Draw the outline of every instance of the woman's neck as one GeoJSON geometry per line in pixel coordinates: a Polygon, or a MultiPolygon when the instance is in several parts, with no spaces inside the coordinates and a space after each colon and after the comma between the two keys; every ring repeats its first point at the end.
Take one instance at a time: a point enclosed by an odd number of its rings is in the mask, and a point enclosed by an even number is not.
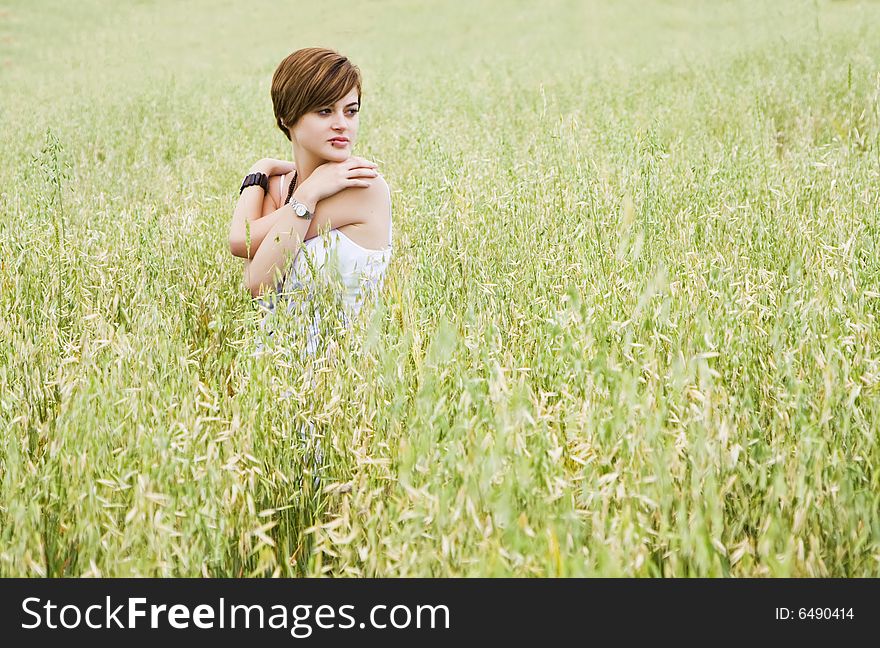
{"type": "Polygon", "coordinates": [[[326,161],[294,145],[293,148],[293,159],[297,174],[297,185],[300,186],[314,171],[317,167],[325,163],[326,161]]]}

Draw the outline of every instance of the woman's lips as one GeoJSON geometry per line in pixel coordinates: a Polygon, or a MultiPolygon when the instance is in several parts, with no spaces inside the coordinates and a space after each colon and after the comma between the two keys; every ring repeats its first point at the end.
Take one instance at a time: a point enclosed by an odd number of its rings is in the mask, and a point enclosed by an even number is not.
{"type": "Polygon", "coordinates": [[[332,145],[337,148],[343,148],[349,145],[349,140],[333,139],[329,140],[331,144],[332,145]]]}

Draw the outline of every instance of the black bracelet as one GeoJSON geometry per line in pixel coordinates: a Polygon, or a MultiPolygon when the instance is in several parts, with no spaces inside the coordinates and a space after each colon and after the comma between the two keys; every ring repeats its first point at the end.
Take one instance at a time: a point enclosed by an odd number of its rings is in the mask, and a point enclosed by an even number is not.
{"type": "Polygon", "coordinates": [[[240,188],[240,194],[242,193],[244,188],[251,186],[258,185],[264,190],[264,194],[268,192],[268,176],[260,172],[254,172],[256,173],[251,173],[246,176],[240,188]]]}

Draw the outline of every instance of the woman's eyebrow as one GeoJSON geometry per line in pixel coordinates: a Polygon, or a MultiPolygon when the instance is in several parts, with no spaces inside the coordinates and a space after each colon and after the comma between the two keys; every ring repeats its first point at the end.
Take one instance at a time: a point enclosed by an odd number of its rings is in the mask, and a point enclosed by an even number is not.
{"type": "Polygon", "coordinates": [[[346,105],[346,108],[352,106],[357,106],[358,104],[358,102],[353,102],[346,105]]]}

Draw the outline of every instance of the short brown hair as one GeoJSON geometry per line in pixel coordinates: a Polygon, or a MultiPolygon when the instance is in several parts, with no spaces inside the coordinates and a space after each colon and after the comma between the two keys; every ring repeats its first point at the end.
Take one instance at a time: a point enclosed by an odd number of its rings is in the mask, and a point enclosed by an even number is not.
{"type": "Polygon", "coordinates": [[[273,75],[271,86],[271,94],[276,123],[288,139],[291,140],[289,128],[295,125],[299,118],[307,112],[331,105],[343,98],[351,89],[357,89],[359,103],[361,95],[361,77],[359,68],[351,63],[348,58],[332,50],[314,47],[300,49],[287,56],[278,66],[273,75]]]}

